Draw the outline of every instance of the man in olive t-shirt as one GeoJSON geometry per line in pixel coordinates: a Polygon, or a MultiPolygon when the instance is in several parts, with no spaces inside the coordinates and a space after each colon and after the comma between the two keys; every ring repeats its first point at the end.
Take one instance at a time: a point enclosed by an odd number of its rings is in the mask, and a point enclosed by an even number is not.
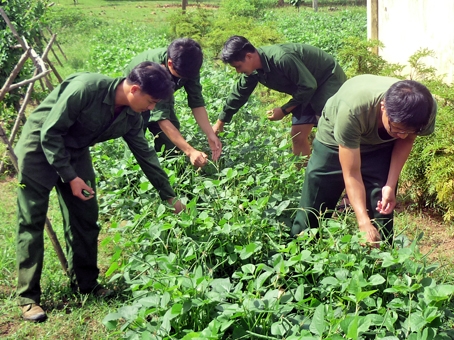
{"type": "Polygon", "coordinates": [[[51,189],[55,187],[63,217],[64,234],[67,248],[68,274],[73,289],[82,293],[93,293],[99,297],[110,293],[97,282],[99,271],[97,264],[98,237],[100,229],[98,222],[98,207],[95,190],[95,176],[89,148],[97,143],[120,137],[124,139],[144,172],[163,200],[174,206],[176,213],[183,209],[181,202],[174,199],[175,193],[171,187],[167,176],[160,166],[156,153],[149,145],[143,131],[143,123],[140,112],[153,109],[158,101],[172,95],[173,84],[167,72],[157,63],[145,62],[133,69],[127,77],[112,78],[95,73],[79,73],[70,76],[51,92],[29,116],[15,149],[19,165],[17,201],[18,205],[17,252],[18,281],[17,290],[18,302],[25,320],[38,322],[46,320],[46,314],[40,306],[41,290],[40,281],[43,265],[44,247],[43,234],[51,189]]]}
{"type": "MultiPolygon", "coordinates": [[[[140,62],[149,61],[159,63],[167,70],[175,85],[175,92],[183,87],[187,95],[187,101],[197,123],[205,134],[212,153],[212,159],[215,161],[219,159],[222,149],[222,144],[211,128],[202,93],[202,86],[200,82],[200,71],[203,61],[203,54],[200,45],[192,39],[186,38],[180,38],[172,41],[168,48],[159,48],[147,50],[134,57],[125,70],[125,75],[140,62]]],[[[142,113],[145,125],[154,136],[155,151],[159,152],[163,147],[167,154],[176,155],[174,151],[181,150],[189,159],[194,166],[201,167],[207,164],[207,156],[204,152],[197,150],[188,143],[180,133],[180,124],[175,111],[175,98],[171,97],[158,103],[153,111],[146,111],[142,113]]]]}
{"type": "Polygon", "coordinates": [[[392,244],[393,230],[393,211],[396,204],[396,193],[398,180],[401,171],[409,155],[416,137],[431,134],[434,130],[437,106],[433,97],[425,86],[415,81],[408,80],[400,81],[394,78],[370,75],[361,75],[348,80],[326,104],[319,121],[317,134],[313,144],[313,153],[307,166],[300,204],[291,232],[293,237],[308,228],[318,228],[319,216],[329,217],[345,187],[356,217],[360,231],[365,232],[367,241],[377,246],[379,240],[385,240],[392,244]]]}
{"type": "Polygon", "coordinates": [[[231,121],[233,116],[248,100],[259,82],[268,88],[291,95],[290,100],[281,107],[277,107],[268,112],[268,118],[271,122],[280,120],[286,115],[292,113],[292,125],[291,132],[294,154],[300,156],[309,156],[311,151],[308,138],[327,100],[336,93],[339,88],[346,80],[346,75],[333,57],[319,48],[303,44],[291,43],[274,45],[255,48],[246,38],[239,36],[232,36],[226,42],[221,54],[221,59],[235,68],[237,72],[242,74],[226,101],[224,108],[213,128],[214,132],[222,131],[225,124],[231,121]]]}

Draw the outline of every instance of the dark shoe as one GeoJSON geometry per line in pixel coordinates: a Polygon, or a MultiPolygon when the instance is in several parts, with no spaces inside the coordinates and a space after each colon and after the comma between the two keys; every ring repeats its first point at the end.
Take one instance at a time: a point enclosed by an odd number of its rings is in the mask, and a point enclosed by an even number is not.
{"type": "Polygon", "coordinates": [[[107,298],[113,295],[114,291],[106,288],[105,287],[101,285],[98,285],[92,289],[88,290],[80,291],[81,294],[91,294],[96,297],[101,298],[107,298]]]}
{"type": "Polygon", "coordinates": [[[41,322],[46,320],[47,316],[44,310],[38,305],[33,303],[34,304],[29,304],[21,306],[23,319],[27,321],[37,322],[41,322]]]}
{"type": "Polygon", "coordinates": [[[107,298],[113,295],[114,293],[114,291],[106,288],[101,285],[97,285],[99,286],[96,286],[92,293],[95,297],[102,298],[107,298]]]}

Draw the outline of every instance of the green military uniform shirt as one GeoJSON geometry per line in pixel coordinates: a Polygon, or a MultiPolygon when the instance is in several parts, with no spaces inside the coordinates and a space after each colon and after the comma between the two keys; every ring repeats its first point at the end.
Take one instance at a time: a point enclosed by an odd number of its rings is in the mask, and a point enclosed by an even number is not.
{"type": "MultiPolygon", "coordinates": [[[[204,107],[205,103],[202,94],[202,87],[200,83],[200,77],[192,78],[177,78],[172,75],[172,78],[175,84],[175,91],[183,87],[187,94],[188,106],[191,108],[204,107]]],[[[167,59],[168,60],[166,48],[159,48],[157,49],[152,49],[144,52],[134,57],[124,71],[126,77],[132,69],[140,63],[146,61],[151,61],[165,66],[168,71],[167,59]]],[[[174,98],[172,98],[158,102],[153,110],[151,111],[150,122],[155,122],[167,119],[172,121],[176,119],[174,116],[174,98]]]]}
{"type": "MultiPolygon", "coordinates": [[[[400,80],[395,78],[371,75],[361,75],[350,79],[342,86],[336,94],[327,101],[318,124],[318,129],[316,137],[323,144],[336,147],[340,145],[353,149],[361,147],[363,149],[370,149],[381,144],[395,140],[397,138],[382,139],[379,135],[377,118],[381,109],[381,103],[384,99],[386,91],[395,83],[400,80]]],[[[428,135],[434,132],[437,105],[435,99],[429,123],[417,135],[428,135]]]]}
{"type": "Polygon", "coordinates": [[[114,114],[115,104],[115,89],[125,77],[113,78],[93,73],[80,73],[72,75],[63,81],[34,111],[28,118],[15,150],[18,157],[20,171],[49,189],[52,189],[59,177],[66,183],[76,178],[77,174],[71,164],[71,158],[75,158],[89,147],[106,140],[123,137],[147,177],[164,200],[176,196],[169,183],[167,175],[162,169],[155,152],[149,146],[143,132],[141,115],[126,107],[117,115],[114,114]]]}
{"type": "Polygon", "coordinates": [[[244,74],[242,75],[229,96],[218,120],[229,123],[233,116],[247,101],[258,83],[260,83],[271,89],[291,95],[292,97],[281,109],[287,110],[289,107],[301,105],[303,111],[310,102],[320,113],[323,108],[325,102],[313,102],[312,97],[318,86],[322,85],[331,75],[337,75],[341,80],[345,77],[343,71],[332,56],[318,48],[304,44],[290,43],[262,47],[257,49],[262,65],[262,69],[257,70],[248,76],[244,74]]]}

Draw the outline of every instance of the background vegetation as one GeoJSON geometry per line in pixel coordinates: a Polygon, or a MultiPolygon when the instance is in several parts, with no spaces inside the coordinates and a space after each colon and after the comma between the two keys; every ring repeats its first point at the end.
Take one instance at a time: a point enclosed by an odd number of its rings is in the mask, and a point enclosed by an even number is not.
{"type": "MultiPolygon", "coordinates": [[[[426,239],[408,211],[397,215],[396,246],[372,250],[362,247],[353,216],[348,211],[324,222],[317,237],[315,230],[297,239],[289,239],[289,229],[298,202],[305,170],[298,171],[290,151],[289,120],[269,124],[263,112],[287,99],[260,86],[221,136],[224,146],[222,159],[200,170],[193,169],[184,157],[162,161],[173,186],[187,204],[188,211],[176,216],[162,203],[121,141],[111,141],[95,146],[92,151],[96,172],[103,231],[100,243],[100,263],[104,282],[116,290],[116,296],[108,302],[72,294],[49,244],[46,256],[43,280],[43,304],[51,319],[41,326],[19,322],[20,312],[14,304],[15,269],[14,264],[14,178],[5,182],[0,212],[5,231],[0,237],[3,247],[0,259],[0,294],[5,303],[0,312],[0,335],[8,339],[32,337],[43,339],[77,338],[92,339],[118,338],[141,339],[452,339],[451,297],[454,291],[450,254],[440,263],[434,263],[420,245],[426,239]]],[[[335,55],[350,76],[367,73],[412,77],[425,82],[440,99],[436,135],[419,139],[403,175],[400,199],[437,208],[450,219],[452,127],[452,90],[441,83],[421,61],[428,51],[422,51],[412,59],[412,75],[401,74],[400,65],[390,65],[369,51],[380,42],[366,42],[366,8],[346,6],[352,2],[319,1],[322,6],[317,14],[304,4],[298,11],[291,6],[276,7],[277,1],[230,0],[189,2],[186,14],[180,14],[181,1],[79,1],[61,0],[51,7],[43,19],[56,33],[69,59],[60,73],[65,76],[77,71],[91,71],[117,76],[133,56],[148,48],[163,47],[177,36],[192,36],[202,43],[206,57],[202,73],[202,84],[210,118],[213,123],[237,77],[233,69],[220,63],[216,58],[223,42],[231,34],[244,34],[256,45],[290,41],[310,43],[335,55]]],[[[186,105],[185,92],[178,91],[176,97],[183,135],[196,147],[208,151],[207,145],[186,105]]],[[[54,197],[49,215],[57,231],[61,222],[57,204],[54,197]]]]}

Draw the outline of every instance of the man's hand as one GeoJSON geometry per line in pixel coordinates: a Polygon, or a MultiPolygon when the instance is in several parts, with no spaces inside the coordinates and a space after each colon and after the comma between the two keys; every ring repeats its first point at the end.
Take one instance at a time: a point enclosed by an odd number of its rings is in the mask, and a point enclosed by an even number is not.
{"type": "Polygon", "coordinates": [[[281,120],[286,116],[280,107],[278,107],[271,110],[267,111],[268,119],[271,121],[277,121],[281,120]]]}
{"type": "Polygon", "coordinates": [[[89,186],[79,177],[76,177],[76,178],[69,182],[73,195],[79,198],[84,201],[91,199],[94,197],[95,191],[89,186]],[[88,192],[89,196],[84,196],[83,191],[84,189],[87,193],[88,192]]]}
{"type": "Polygon", "coordinates": [[[384,186],[382,189],[382,200],[377,201],[377,205],[376,210],[382,214],[386,215],[391,213],[394,209],[396,205],[395,189],[389,186],[384,186]]]}
{"type": "Polygon", "coordinates": [[[214,134],[213,134],[209,136],[208,137],[208,142],[212,153],[212,157],[213,161],[217,161],[219,158],[221,154],[222,148],[222,144],[219,138],[214,134]]]}
{"type": "Polygon", "coordinates": [[[224,131],[224,127],[225,123],[219,120],[217,120],[217,121],[212,127],[214,133],[217,134],[224,131]]]}
{"type": "Polygon", "coordinates": [[[167,199],[167,201],[169,204],[173,206],[174,210],[174,214],[177,214],[181,212],[181,211],[186,209],[185,205],[184,204],[183,205],[181,201],[174,198],[171,198],[167,199]]]}
{"type": "Polygon", "coordinates": [[[362,225],[359,226],[359,230],[362,232],[365,232],[365,235],[367,243],[371,246],[377,248],[379,247],[379,242],[381,241],[381,237],[379,232],[378,231],[373,225],[373,224],[369,222],[369,223],[362,225]]]}
{"type": "Polygon", "coordinates": [[[188,155],[189,158],[191,162],[191,164],[197,167],[202,167],[206,165],[208,160],[208,156],[203,152],[201,152],[195,149],[193,149],[188,155]]]}

